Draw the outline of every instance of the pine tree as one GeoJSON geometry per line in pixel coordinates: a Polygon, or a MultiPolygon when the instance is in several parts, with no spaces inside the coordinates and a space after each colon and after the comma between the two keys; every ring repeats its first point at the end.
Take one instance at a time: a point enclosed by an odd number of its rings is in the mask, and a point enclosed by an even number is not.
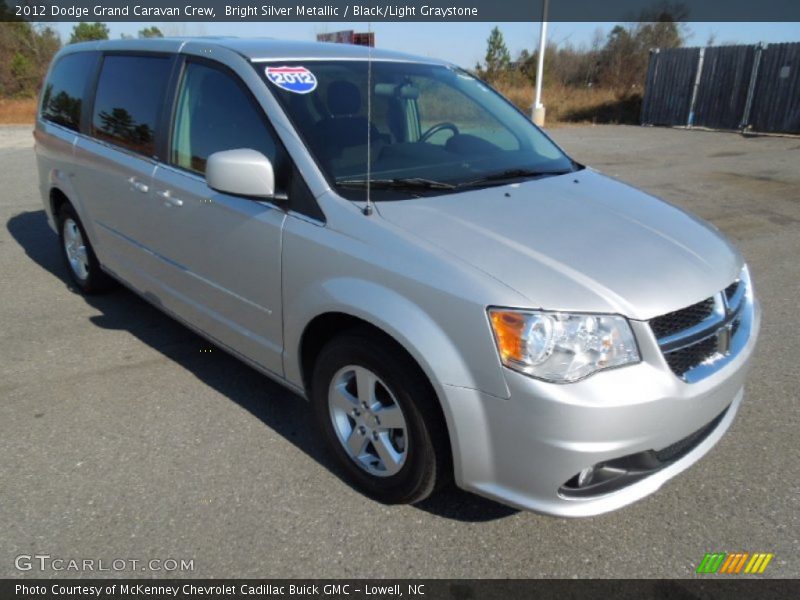
{"type": "Polygon", "coordinates": [[[139,38],[162,38],[163,34],[160,29],[156,26],[151,26],[139,30],[138,35],[139,38]]]}
{"type": "Polygon", "coordinates": [[[109,29],[104,23],[98,22],[91,23],[87,22],[81,22],[74,26],[69,42],[70,43],[99,40],[107,40],[109,37],[109,29]]]}
{"type": "Polygon", "coordinates": [[[510,54],[506,45],[501,31],[495,26],[492,30],[487,41],[487,49],[485,59],[485,73],[487,78],[492,79],[498,76],[499,74],[508,70],[511,62],[510,54]]]}

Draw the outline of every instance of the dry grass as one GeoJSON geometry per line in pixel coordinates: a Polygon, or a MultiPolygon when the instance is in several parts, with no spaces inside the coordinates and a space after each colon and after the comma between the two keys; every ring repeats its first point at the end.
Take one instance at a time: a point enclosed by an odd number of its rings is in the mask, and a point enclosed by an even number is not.
{"type": "MultiPolygon", "coordinates": [[[[542,101],[546,108],[546,121],[548,126],[561,123],[638,123],[641,96],[637,94],[624,94],[610,88],[549,86],[543,90],[542,101]]],[[[534,94],[533,87],[524,85],[513,85],[500,83],[495,87],[511,101],[526,112],[530,112],[534,94]]]]}
{"type": "Polygon", "coordinates": [[[35,98],[19,99],[8,99],[0,98],[0,124],[33,124],[37,108],[37,102],[35,98]]]}
{"type": "MultiPolygon", "coordinates": [[[[641,95],[620,94],[617,90],[605,88],[579,88],[559,86],[547,86],[543,92],[543,102],[546,107],[546,120],[548,126],[569,123],[595,122],[600,123],[638,123],[641,95]]],[[[37,107],[36,99],[8,99],[0,98],[0,124],[33,124],[37,107]]],[[[496,84],[497,89],[515,104],[526,112],[530,112],[533,99],[533,88],[529,85],[501,83],[496,84]]]]}

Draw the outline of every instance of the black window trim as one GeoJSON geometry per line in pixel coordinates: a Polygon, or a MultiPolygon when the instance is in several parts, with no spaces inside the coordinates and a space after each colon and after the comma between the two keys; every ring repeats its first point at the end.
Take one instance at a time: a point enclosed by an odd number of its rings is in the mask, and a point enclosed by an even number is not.
{"type": "Polygon", "coordinates": [[[95,50],[85,50],[87,51],[72,52],[62,55],[55,61],[51,67],[47,78],[42,89],[37,113],[37,117],[46,122],[51,126],[58,127],[67,131],[74,135],[82,133],[87,121],[87,107],[90,103],[88,100],[93,96],[94,90],[93,86],[100,61],[101,53],[95,50]],[[83,89],[81,99],[81,112],[79,118],[80,120],[77,129],[56,122],[47,117],[44,112],[44,98],[47,85],[50,83],[59,65],[67,58],[80,55],[94,55],[94,64],[90,66],[83,89]]]}
{"type": "Polygon", "coordinates": [[[142,51],[111,50],[100,52],[101,58],[97,63],[91,88],[90,105],[88,109],[90,116],[86,124],[86,131],[81,132],[93,141],[138,158],[154,162],[162,162],[160,150],[163,146],[164,127],[162,125],[163,107],[170,95],[170,87],[173,83],[178,57],[176,53],[161,51],[142,51]],[[169,59],[171,64],[169,65],[168,74],[165,86],[166,94],[162,103],[162,110],[158,111],[154,128],[155,136],[155,154],[150,156],[137,152],[127,147],[109,140],[102,140],[93,135],[93,122],[98,84],[106,56],[142,57],[147,58],[157,57],[169,59]]]}
{"type": "MultiPolygon", "coordinates": [[[[247,85],[237,73],[227,65],[213,59],[193,55],[179,54],[175,65],[161,116],[167,125],[163,130],[163,154],[164,159],[158,159],[164,166],[176,171],[205,181],[204,176],[173,163],[172,156],[172,135],[177,113],[179,96],[187,67],[191,64],[199,64],[221,72],[230,77],[243,92],[262,121],[275,142],[278,153],[282,153],[288,174],[287,179],[286,192],[290,192],[293,177],[300,177],[302,186],[308,189],[308,185],[285,145],[277,133],[276,129],[268,115],[247,85]]],[[[288,214],[295,214],[305,220],[312,220],[317,223],[326,224],[327,218],[312,193],[313,206],[309,211],[302,211],[290,196],[288,204],[282,207],[269,201],[270,205],[285,209],[288,214]]]]}

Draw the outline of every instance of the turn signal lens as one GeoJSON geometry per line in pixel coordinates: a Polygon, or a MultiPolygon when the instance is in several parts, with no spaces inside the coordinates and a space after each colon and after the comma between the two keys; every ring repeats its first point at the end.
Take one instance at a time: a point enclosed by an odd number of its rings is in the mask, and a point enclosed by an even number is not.
{"type": "Polygon", "coordinates": [[[505,362],[510,360],[521,361],[523,357],[522,338],[522,330],[525,324],[525,319],[520,313],[495,311],[490,313],[490,316],[494,330],[501,358],[505,362]]]}

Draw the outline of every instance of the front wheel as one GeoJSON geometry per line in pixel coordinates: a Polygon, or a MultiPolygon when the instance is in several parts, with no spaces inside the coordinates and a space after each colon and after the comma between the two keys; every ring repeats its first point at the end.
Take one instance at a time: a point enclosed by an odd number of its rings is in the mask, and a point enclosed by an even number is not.
{"type": "Polygon", "coordinates": [[[423,500],[449,479],[451,472],[447,432],[433,390],[413,360],[389,340],[365,332],[351,334],[334,339],[321,352],[314,368],[311,396],[318,425],[329,447],[344,470],[348,480],[359,490],[378,501],[390,504],[414,503],[423,500]]]}

